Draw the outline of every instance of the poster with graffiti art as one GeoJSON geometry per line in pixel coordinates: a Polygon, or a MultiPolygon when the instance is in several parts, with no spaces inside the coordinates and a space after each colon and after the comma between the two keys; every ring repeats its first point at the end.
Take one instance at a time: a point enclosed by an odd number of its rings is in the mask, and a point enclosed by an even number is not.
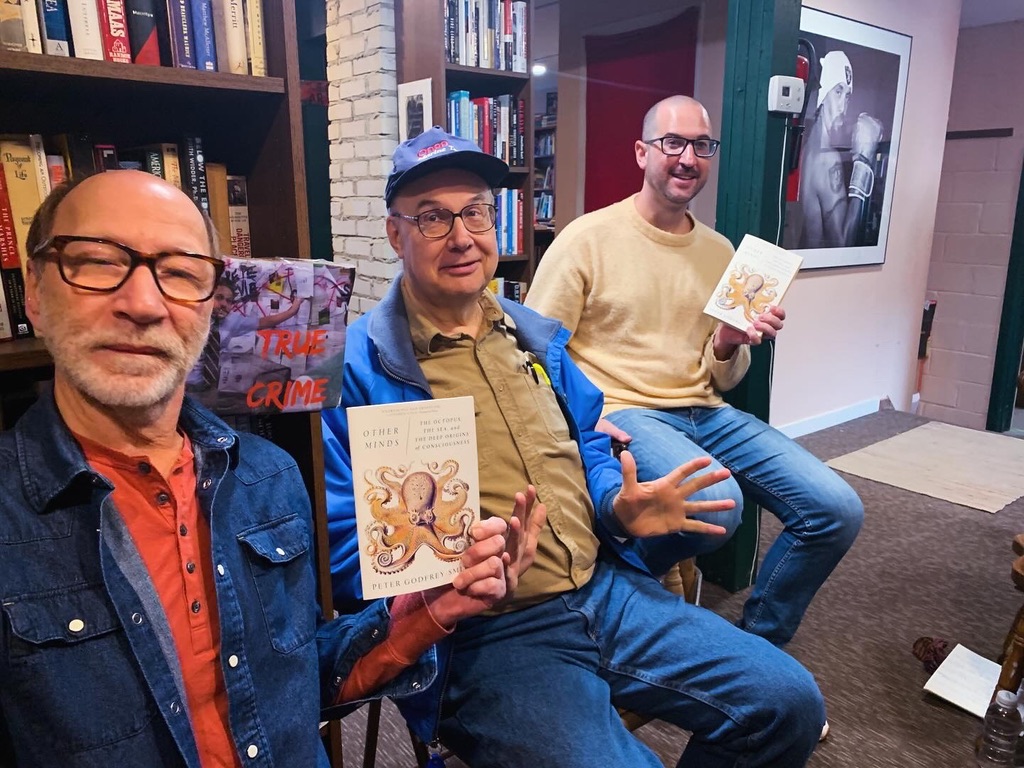
{"type": "Polygon", "coordinates": [[[884,263],[894,189],[911,49],[911,37],[804,6],[801,11],[797,66],[806,72],[807,85],[802,114],[795,118],[791,163],[785,191],[785,225],[781,244],[787,249],[799,251],[804,257],[803,269],[884,263]]]}
{"type": "Polygon", "coordinates": [[[752,235],[746,234],[707,303],[704,313],[732,327],[744,332],[753,325],[756,317],[765,312],[772,306],[780,305],[784,295],[802,265],[802,257],[752,235]]]}
{"type": "Polygon", "coordinates": [[[209,337],[200,357],[187,378],[186,392],[212,410],[222,414],[262,414],[319,410],[336,406],[340,403],[342,366],[348,308],[354,281],[354,266],[318,260],[228,258],[214,294],[209,337]]]}
{"type": "Polygon", "coordinates": [[[474,401],[471,396],[411,402],[347,408],[363,599],[397,595],[448,584],[461,569],[460,557],[470,545],[469,527],[479,519],[479,490],[474,401]]]}

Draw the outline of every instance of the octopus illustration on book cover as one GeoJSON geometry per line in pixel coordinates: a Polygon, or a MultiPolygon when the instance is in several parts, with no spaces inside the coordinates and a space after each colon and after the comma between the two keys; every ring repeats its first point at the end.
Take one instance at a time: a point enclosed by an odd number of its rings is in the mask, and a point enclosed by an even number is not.
{"type": "Polygon", "coordinates": [[[419,549],[426,546],[442,561],[457,561],[469,546],[468,530],[475,517],[475,510],[467,506],[469,485],[458,476],[459,466],[457,461],[449,459],[442,462],[428,462],[423,470],[413,471],[411,467],[380,466],[374,471],[368,471],[364,479],[367,485],[364,497],[370,504],[373,521],[365,528],[369,541],[367,548],[374,570],[382,574],[396,573],[408,567],[414,560],[419,549]]]}
{"type": "Polygon", "coordinates": [[[761,273],[746,264],[741,264],[730,273],[727,284],[722,286],[716,301],[717,306],[726,310],[741,309],[749,322],[753,323],[756,316],[766,312],[777,296],[775,288],[779,283],[778,279],[761,273]]]}

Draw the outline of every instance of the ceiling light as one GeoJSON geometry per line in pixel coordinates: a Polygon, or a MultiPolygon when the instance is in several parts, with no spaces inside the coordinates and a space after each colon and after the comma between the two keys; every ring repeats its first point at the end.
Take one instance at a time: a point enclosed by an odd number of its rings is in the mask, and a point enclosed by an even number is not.
{"type": "Polygon", "coordinates": [[[535,63],[532,67],[532,76],[541,76],[547,73],[547,68],[545,64],[539,63],[535,63]]]}

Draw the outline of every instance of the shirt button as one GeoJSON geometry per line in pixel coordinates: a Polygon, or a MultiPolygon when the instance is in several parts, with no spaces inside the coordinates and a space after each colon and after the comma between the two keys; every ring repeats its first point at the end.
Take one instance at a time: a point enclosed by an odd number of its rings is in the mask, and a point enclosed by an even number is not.
{"type": "Polygon", "coordinates": [[[102,486],[104,483],[103,479],[97,476],[94,476],[92,480],[92,484],[95,486],[102,486]]]}
{"type": "Polygon", "coordinates": [[[217,566],[217,571],[220,576],[224,576],[225,574],[225,569],[223,565],[219,564],[217,566]]]}
{"type": "Polygon", "coordinates": [[[208,478],[203,481],[202,486],[203,489],[208,489],[212,483],[212,480],[208,478]]]}
{"type": "Polygon", "coordinates": [[[196,567],[194,562],[187,562],[186,565],[186,571],[190,574],[194,573],[196,567]]]}
{"type": "Polygon", "coordinates": [[[373,629],[371,633],[371,637],[372,639],[376,639],[379,635],[380,633],[379,629],[373,629]]]}
{"type": "MultiPolygon", "coordinates": [[[[221,444],[228,442],[228,438],[223,436],[217,438],[217,442],[221,444]]],[[[252,755],[250,756],[254,756],[256,755],[252,755]]]]}
{"type": "Polygon", "coordinates": [[[421,684],[418,682],[414,681],[411,685],[411,686],[414,690],[418,690],[421,688],[421,684]]]}
{"type": "Polygon", "coordinates": [[[187,527],[183,524],[181,524],[179,528],[179,532],[182,537],[187,536],[188,532],[188,531],[187,527]]]}
{"type": "Polygon", "coordinates": [[[173,714],[178,715],[181,711],[181,706],[178,701],[173,701],[170,706],[170,710],[173,714]]]}
{"type": "Polygon", "coordinates": [[[201,604],[199,600],[194,600],[191,605],[191,609],[193,613],[198,614],[201,609],[201,604]]]}
{"type": "Polygon", "coordinates": [[[137,466],[138,472],[143,475],[149,474],[151,470],[151,465],[146,462],[140,462],[137,466]]]}
{"type": "Polygon", "coordinates": [[[69,631],[73,633],[79,633],[84,630],[85,626],[84,621],[78,618],[70,620],[68,627],[69,631]]]}
{"type": "Polygon", "coordinates": [[[170,495],[165,491],[161,491],[156,495],[156,499],[157,503],[161,505],[165,505],[169,503],[170,499],[170,495]]]}
{"type": "Polygon", "coordinates": [[[239,659],[236,655],[232,654],[228,659],[228,663],[230,668],[236,668],[239,663],[239,659]]]}
{"type": "Polygon", "coordinates": [[[284,549],[280,547],[279,547],[275,549],[275,552],[280,556],[284,556],[286,553],[284,549]]]}
{"type": "Polygon", "coordinates": [[[139,625],[143,623],[144,619],[141,613],[135,612],[131,617],[134,624],[139,625]]]}
{"type": "Polygon", "coordinates": [[[258,747],[254,744],[248,746],[246,753],[249,758],[256,758],[259,752],[258,747]]]}

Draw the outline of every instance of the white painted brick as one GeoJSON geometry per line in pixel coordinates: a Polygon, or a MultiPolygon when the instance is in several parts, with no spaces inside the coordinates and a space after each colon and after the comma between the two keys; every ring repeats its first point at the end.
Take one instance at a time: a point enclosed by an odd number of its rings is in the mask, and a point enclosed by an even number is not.
{"type": "Polygon", "coordinates": [[[360,264],[357,268],[357,277],[354,284],[354,291],[362,295],[367,296],[371,295],[372,285],[372,281],[359,273],[359,267],[363,267],[365,264],[360,264]]]}
{"type": "Polygon", "coordinates": [[[333,84],[339,81],[352,78],[354,74],[361,74],[354,71],[353,61],[338,61],[328,65],[326,72],[327,80],[333,84]]]}
{"type": "Polygon", "coordinates": [[[1009,261],[1010,235],[978,234],[950,234],[945,239],[944,261],[955,263],[982,264],[997,266],[1005,266],[1009,261]]]}
{"type": "Polygon", "coordinates": [[[381,260],[388,260],[398,262],[397,257],[388,240],[382,240],[374,243],[371,250],[371,254],[374,259],[381,260]]]}
{"type": "Polygon", "coordinates": [[[372,217],[383,220],[387,215],[387,211],[383,197],[375,197],[373,198],[369,198],[370,209],[369,216],[372,217]]]}
{"type": "Polygon", "coordinates": [[[390,106],[397,114],[397,100],[388,96],[376,95],[355,100],[353,107],[355,116],[364,116],[371,117],[386,111],[390,106]]]}
{"type": "Polygon", "coordinates": [[[371,295],[378,300],[384,298],[390,289],[390,283],[386,282],[374,283],[371,291],[371,295]]]}
{"type": "Polygon", "coordinates": [[[389,67],[387,65],[388,54],[383,50],[376,51],[359,57],[350,62],[353,74],[365,74],[382,71],[394,71],[394,56],[389,57],[393,66],[389,67]]]}
{"type": "Polygon", "coordinates": [[[366,47],[365,37],[362,35],[351,35],[340,39],[338,42],[338,58],[343,60],[354,58],[363,54],[366,47]]]}
{"type": "Polygon", "coordinates": [[[929,403],[924,403],[921,414],[928,418],[956,425],[974,429],[984,429],[986,421],[985,416],[929,403]]]}
{"type": "Polygon", "coordinates": [[[1007,202],[1015,197],[1019,181],[1019,173],[989,171],[990,172],[962,172],[954,175],[954,187],[951,202],[1007,202]]]}
{"type": "Polygon", "coordinates": [[[993,170],[996,166],[996,159],[998,148],[998,139],[973,139],[969,140],[954,140],[946,142],[942,167],[944,172],[993,170]]]}
{"type": "Polygon", "coordinates": [[[353,119],[341,124],[341,133],[343,139],[357,139],[365,136],[365,121],[357,119],[353,119]]]}
{"type": "Polygon", "coordinates": [[[354,188],[354,182],[346,180],[343,180],[332,183],[331,188],[331,195],[332,199],[344,198],[352,195],[354,188]]]}
{"type": "Polygon", "coordinates": [[[355,145],[350,141],[344,141],[340,144],[341,150],[340,159],[343,160],[355,159],[355,145]]]}
{"type": "Polygon", "coordinates": [[[393,27],[379,26],[362,32],[363,51],[368,52],[379,49],[391,50],[395,50],[395,31],[393,27]]]}
{"type": "Polygon", "coordinates": [[[984,204],[979,225],[979,232],[986,233],[1008,235],[1012,234],[1015,213],[1013,204],[1006,202],[1000,203],[993,202],[984,204]]]}
{"type": "Polygon", "coordinates": [[[366,88],[365,77],[356,77],[354,76],[347,79],[339,81],[337,93],[339,99],[354,99],[359,97],[365,92],[366,88]]]}
{"type": "Polygon", "coordinates": [[[379,135],[387,137],[391,140],[393,151],[394,145],[394,138],[398,133],[398,121],[397,114],[387,114],[379,111],[367,118],[367,131],[368,135],[379,135]]]}
{"type": "Polygon", "coordinates": [[[974,233],[978,231],[982,205],[978,203],[939,203],[937,206],[935,231],[943,233],[974,233]]]}
{"type": "Polygon", "coordinates": [[[921,396],[922,401],[955,408],[957,397],[957,386],[955,381],[925,374],[922,378],[921,396]]]}
{"type": "Polygon", "coordinates": [[[1024,136],[1019,129],[1013,137],[1005,138],[999,140],[999,148],[996,163],[996,169],[1002,171],[1018,171],[1022,166],[1022,159],[1024,159],[1024,136]]]}
{"type": "Polygon", "coordinates": [[[368,171],[364,176],[377,177],[386,177],[390,172],[392,164],[389,155],[388,159],[370,160],[368,164],[368,171]]]}
{"type": "Polygon", "coordinates": [[[369,74],[365,76],[366,86],[366,92],[392,92],[397,94],[397,77],[392,73],[379,73],[369,74]]]}
{"type": "Polygon", "coordinates": [[[956,174],[949,172],[944,166],[940,179],[938,202],[947,202],[952,199],[953,181],[956,174]]]}
{"type": "Polygon", "coordinates": [[[361,198],[348,198],[343,201],[344,216],[352,218],[363,218],[368,215],[370,208],[366,200],[361,198]]]}
{"type": "Polygon", "coordinates": [[[340,163],[331,163],[329,167],[329,178],[333,181],[339,180],[342,176],[342,169],[340,163]]]}
{"type": "Polygon", "coordinates": [[[1007,270],[1001,267],[979,265],[971,267],[972,273],[971,292],[977,295],[996,297],[1001,299],[1004,295],[1006,286],[1006,278],[1007,270]]]}
{"type": "Polygon", "coordinates": [[[356,234],[356,222],[343,218],[332,218],[331,223],[331,231],[333,236],[350,236],[356,234]]]}
{"type": "Polygon", "coordinates": [[[383,222],[376,220],[358,220],[356,230],[358,235],[373,238],[378,238],[384,236],[384,227],[383,222]]]}
{"type": "Polygon", "coordinates": [[[366,176],[368,172],[368,165],[366,161],[360,160],[353,160],[343,164],[342,171],[345,178],[352,179],[361,178],[366,176]]]}
{"type": "Polygon", "coordinates": [[[357,181],[355,187],[357,195],[368,197],[383,198],[385,191],[386,183],[386,179],[367,179],[357,181]]]}
{"type": "Polygon", "coordinates": [[[972,413],[987,415],[990,393],[991,383],[984,385],[962,382],[957,384],[957,395],[956,408],[972,413]]]}
{"type": "Polygon", "coordinates": [[[341,139],[340,124],[336,121],[330,121],[328,125],[327,132],[328,140],[332,142],[338,141],[341,139]]]}
{"type": "Polygon", "coordinates": [[[352,22],[352,33],[362,33],[377,27],[395,28],[394,10],[383,8],[378,6],[375,10],[360,14],[354,14],[350,17],[352,22]]]}
{"type": "Polygon", "coordinates": [[[350,16],[365,13],[367,5],[367,0],[338,0],[339,15],[344,16],[350,16]]]}
{"type": "Polygon", "coordinates": [[[367,139],[355,142],[355,150],[358,157],[367,159],[374,158],[389,157],[394,148],[394,141],[383,139],[367,139]]]}
{"type": "Polygon", "coordinates": [[[348,102],[335,101],[329,104],[328,111],[328,117],[329,121],[333,122],[351,119],[352,115],[352,104],[348,102]]]}
{"type": "Polygon", "coordinates": [[[352,258],[360,257],[360,273],[367,274],[365,270],[366,260],[371,256],[371,242],[365,238],[357,237],[353,237],[346,240],[345,249],[345,256],[352,258]]]}

